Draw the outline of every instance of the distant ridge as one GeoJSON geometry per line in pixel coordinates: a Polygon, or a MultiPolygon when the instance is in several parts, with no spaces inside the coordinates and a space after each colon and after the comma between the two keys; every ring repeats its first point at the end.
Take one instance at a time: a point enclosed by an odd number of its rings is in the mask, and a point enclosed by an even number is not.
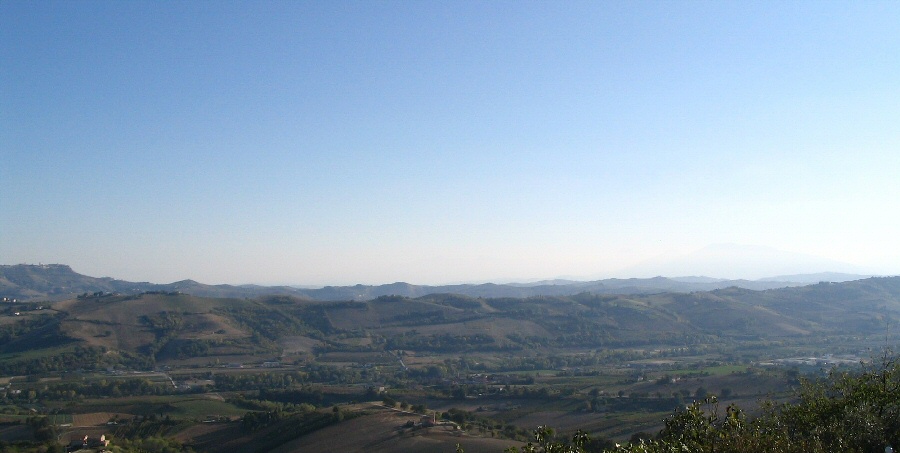
{"type": "Polygon", "coordinates": [[[230,297],[234,298],[257,297],[261,295],[291,295],[303,297],[296,289],[288,287],[244,287],[228,285],[207,285],[191,280],[184,280],[167,284],[157,284],[146,282],[130,282],[107,277],[99,278],[82,275],[72,270],[70,266],[62,264],[44,264],[38,265],[20,264],[18,265],[0,265],[0,298],[5,297],[22,301],[59,300],[71,298],[84,293],[93,293],[97,292],[127,294],[137,294],[150,291],[169,292],[180,292],[205,297],[230,297]]]}
{"type": "Polygon", "coordinates": [[[805,275],[812,271],[825,271],[850,274],[860,274],[864,273],[859,267],[851,264],[812,255],[781,250],[767,246],[727,243],[710,245],[686,254],[670,254],[651,259],[622,270],[621,274],[633,276],[676,275],[711,276],[721,278],[742,278],[774,280],[781,278],[772,276],[794,276],[805,275]]]}
{"type": "MultiPolygon", "coordinates": [[[[726,279],[722,279],[702,276],[686,276],[684,277],[675,277],[671,279],[673,280],[686,283],[716,283],[720,282],[727,281],[726,279]]],[[[784,280],[775,278],[771,281],[793,281],[791,280],[784,280]]]]}
{"type": "Polygon", "coordinates": [[[71,298],[79,294],[101,292],[127,294],[135,294],[149,291],[178,292],[204,297],[249,298],[271,295],[288,295],[318,301],[369,300],[382,296],[394,295],[408,297],[420,297],[431,294],[456,294],[474,297],[500,297],[567,296],[582,293],[607,294],[652,294],[666,292],[680,292],[709,291],[731,287],[736,287],[753,290],[762,290],[805,285],[822,281],[841,282],[862,279],[870,276],[838,273],[799,274],[756,280],[729,280],[700,276],[669,278],[664,277],[620,279],[616,278],[582,282],[569,280],[549,280],[531,283],[495,284],[491,283],[430,286],[399,282],[381,285],[328,286],[312,289],[287,286],[231,285],[209,285],[190,280],[184,280],[167,284],[123,281],[107,277],[99,278],[82,275],[63,264],[34,265],[21,264],[17,265],[0,265],[0,296],[23,301],[56,300],[71,298]]]}
{"type": "Polygon", "coordinates": [[[807,283],[812,284],[812,283],[827,282],[837,283],[858,280],[876,276],[874,275],[863,275],[843,273],[833,272],[823,272],[821,273],[785,275],[761,279],[758,281],[787,281],[807,283]]]}

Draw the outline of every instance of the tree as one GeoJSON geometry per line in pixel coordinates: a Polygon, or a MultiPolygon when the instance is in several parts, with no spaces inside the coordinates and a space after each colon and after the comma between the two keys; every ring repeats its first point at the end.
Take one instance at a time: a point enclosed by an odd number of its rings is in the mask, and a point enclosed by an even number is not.
{"type": "Polygon", "coordinates": [[[707,389],[701,386],[696,389],[695,394],[695,398],[699,400],[703,400],[707,397],[708,393],[707,389]]]}
{"type": "Polygon", "coordinates": [[[687,451],[699,453],[736,453],[767,452],[790,453],[862,452],[881,452],[891,445],[900,445],[900,362],[895,358],[885,359],[854,374],[833,372],[826,379],[814,382],[803,381],[796,402],[779,404],[769,402],[764,404],[762,414],[754,419],[748,419],[742,411],[734,405],[728,406],[724,419],[718,416],[718,400],[713,396],[702,402],[697,401],[667,419],[664,428],[655,439],[643,439],[618,449],[619,453],[665,453],[687,451]]]}
{"type": "MultiPolygon", "coordinates": [[[[532,433],[537,445],[531,442],[526,445],[520,450],[516,447],[510,447],[503,451],[507,453],[536,453],[540,452],[547,453],[586,453],[585,447],[593,444],[591,437],[583,431],[579,430],[572,437],[571,442],[559,441],[555,439],[555,432],[553,428],[546,426],[538,426],[532,433]]],[[[600,446],[606,446],[602,442],[600,446]]]]}

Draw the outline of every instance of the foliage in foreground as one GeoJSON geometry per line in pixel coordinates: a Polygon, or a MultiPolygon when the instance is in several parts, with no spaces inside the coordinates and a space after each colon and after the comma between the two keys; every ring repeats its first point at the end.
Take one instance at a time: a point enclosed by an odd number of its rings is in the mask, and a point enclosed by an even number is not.
{"type": "MultiPolygon", "coordinates": [[[[762,414],[751,419],[738,407],[730,404],[721,418],[716,397],[712,396],[701,402],[695,402],[668,418],[662,431],[653,439],[639,439],[629,445],[617,445],[611,450],[617,453],[753,453],[761,452],[782,453],[882,453],[887,447],[900,445],[900,360],[885,358],[880,364],[865,369],[860,373],[833,373],[820,382],[803,382],[796,402],[779,404],[767,403],[762,414]]],[[[552,429],[542,426],[533,432],[536,443],[530,443],[520,450],[513,446],[506,453],[587,453],[590,439],[583,431],[576,433],[571,442],[554,440],[552,429]]]]}
{"type": "Polygon", "coordinates": [[[666,425],[657,438],[618,448],[621,453],[719,452],[724,453],[765,452],[792,453],[859,452],[884,452],[887,445],[900,446],[900,360],[885,358],[880,364],[865,369],[860,373],[832,373],[824,381],[803,383],[796,402],[777,405],[769,403],[760,417],[750,419],[738,408],[732,405],[727,408],[723,417],[717,415],[717,403],[714,397],[701,404],[696,402],[668,419],[666,425]],[[703,411],[704,404],[709,408],[703,411]]]}

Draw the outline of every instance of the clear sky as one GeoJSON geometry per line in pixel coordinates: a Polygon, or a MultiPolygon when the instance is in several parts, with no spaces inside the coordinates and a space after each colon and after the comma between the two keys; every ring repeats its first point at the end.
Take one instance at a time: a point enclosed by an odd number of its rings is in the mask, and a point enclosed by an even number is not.
{"type": "Polygon", "coordinates": [[[394,282],[430,283],[580,276],[613,276],[642,261],[720,243],[752,244],[849,263],[874,273],[900,273],[900,2],[673,1],[659,2],[392,1],[250,2],[1,1],[0,6],[0,263],[65,263],[84,274],[163,283],[190,278],[206,283],[356,284],[394,282]]]}

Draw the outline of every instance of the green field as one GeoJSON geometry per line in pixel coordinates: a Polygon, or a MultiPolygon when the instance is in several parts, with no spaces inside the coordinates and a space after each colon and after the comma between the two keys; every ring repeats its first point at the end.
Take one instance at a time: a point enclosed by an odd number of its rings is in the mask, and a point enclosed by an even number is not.
{"type": "MultiPolygon", "coordinates": [[[[525,441],[528,431],[539,425],[553,425],[565,436],[581,428],[596,436],[622,441],[639,431],[656,432],[667,414],[707,395],[719,395],[725,403],[738,402],[752,414],[761,400],[790,398],[802,372],[820,374],[816,366],[774,366],[781,358],[850,355],[875,345],[870,329],[889,315],[900,319],[900,282],[876,280],[845,287],[839,299],[821,288],[798,288],[761,292],[728,290],[690,294],[604,295],[456,300],[455,296],[389,297],[367,301],[322,303],[285,298],[207,299],[178,293],[69,299],[56,304],[58,318],[43,317],[4,328],[13,340],[0,345],[0,384],[10,388],[0,394],[9,421],[21,424],[30,417],[49,415],[51,424],[66,425],[74,419],[102,430],[110,417],[127,419],[117,432],[166,433],[197,441],[214,453],[218,441],[246,446],[315,412],[314,426],[332,431],[340,420],[372,415],[356,402],[390,402],[416,426],[423,413],[453,420],[469,436],[507,436],[525,441]],[[876,296],[879,312],[861,308],[876,296]]],[[[390,417],[381,419],[384,429],[366,439],[396,439],[401,427],[389,425],[390,417]]],[[[456,427],[440,435],[452,439],[456,427]]]]}
{"type": "MultiPolygon", "coordinates": [[[[93,413],[97,412],[120,413],[139,415],[149,415],[154,414],[167,415],[173,418],[191,420],[198,419],[202,420],[209,416],[230,417],[238,417],[246,413],[248,409],[243,409],[219,399],[214,399],[215,395],[173,395],[169,396],[149,396],[93,399],[85,400],[77,405],[77,413],[93,413]]],[[[71,405],[61,404],[53,404],[60,410],[72,410],[71,405]]]]}
{"type": "Polygon", "coordinates": [[[238,417],[243,415],[248,411],[232,404],[207,398],[195,398],[193,399],[187,399],[171,403],[176,409],[176,413],[178,417],[192,419],[203,419],[210,416],[227,417],[238,417]]]}
{"type": "Polygon", "coordinates": [[[52,414],[48,416],[51,423],[56,425],[60,425],[71,424],[73,421],[73,416],[70,414],[52,414]]]}

